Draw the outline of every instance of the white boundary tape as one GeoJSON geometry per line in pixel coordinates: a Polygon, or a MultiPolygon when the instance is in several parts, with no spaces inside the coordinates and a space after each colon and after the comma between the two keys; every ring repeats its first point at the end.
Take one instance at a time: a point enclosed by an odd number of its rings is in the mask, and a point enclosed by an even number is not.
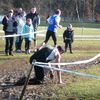
{"type": "Polygon", "coordinates": [[[91,62],[100,57],[100,53],[98,54],[94,57],[90,59],[86,60],[73,62],[67,63],[48,63],[36,62],[31,64],[35,65],[45,68],[50,68],[51,69],[52,68],[54,70],[64,72],[71,74],[82,76],[92,78],[100,79],[100,76],[98,76],[90,74],[82,73],[80,72],[67,70],[59,68],[52,67],[52,65],[67,65],[78,64],[87,63],[91,62]]]}
{"type": "MultiPolygon", "coordinates": [[[[100,40],[100,35],[74,35],[75,40],[100,40]]],[[[28,33],[24,34],[18,34],[10,35],[6,35],[0,36],[0,38],[11,37],[24,36],[30,34],[28,33]]],[[[45,31],[47,30],[43,30],[34,32],[35,33],[47,32],[45,31]]],[[[37,34],[37,36],[45,37],[44,36],[46,35],[44,34],[37,34]]],[[[62,35],[57,35],[58,37],[62,37],[62,35]]],[[[3,32],[1,29],[0,32],[3,32]]]]}
{"type": "MultiPolygon", "coordinates": [[[[57,64],[62,65],[67,65],[80,64],[85,64],[91,62],[100,57],[100,53],[97,54],[97,55],[92,58],[91,58],[87,60],[78,61],[74,62],[64,63],[49,63],[52,65],[59,65],[57,64]]],[[[38,62],[34,62],[37,64],[41,64],[48,65],[48,63],[38,62]]]]}
{"type": "Polygon", "coordinates": [[[100,31],[100,28],[85,28],[84,26],[82,27],[76,27],[74,28],[79,29],[90,30],[96,30],[100,31]]]}
{"type": "MultiPolygon", "coordinates": [[[[75,40],[100,40],[100,35],[74,35],[75,40]]],[[[11,37],[24,36],[29,34],[31,33],[26,33],[24,34],[20,34],[6,35],[0,36],[0,38],[11,37]]],[[[42,31],[37,31],[33,33],[40,33],[38,34],[36,35],[38,36],[45,37],[46,34],[39,34],[42,32],[46,32],[46,30],[40,30],[42,31]]],[[[64,37],[61,35],[56,35],[59,37],[64,37]]]]}
{"type": "MultiPolygon", "coordinates": [[[[29,34],[31,33],[26,33],[24,34],[20,34],[8,35],[0,36],[0,38],[11,37],[24,36],[29,34]]],[[[40,33],[45,31],[46,30],[43,30],[34,32],[32,33],[40,33]]]]}
{"type": "MultiPolygon", "coordinates": [[[[78,28],[80,27],[76,27],[74,28],[79,29],[90,30],[96,30],[100,31],[100,28],[88,28],[82,27],[78,28]]],[[[0,33],[5,32],[2,30],[0,30],[0,33]]],[[[66,27],[62,27],[65,29],[66,29],[66,27]]]]}
{"type": "MultiPolygon", "coordinates": [[[[82,76],[90,78],[93,78],[100,79],[100,76],[92,75],[93,74],[88,74],[80,72],[68,70],[63,69],[50,66],[44,65],[38,65],[39,66],[43,68],[47,68],[52,69],[58,71],[65,72],[70,74],[82,76]]],[[[38,64],[34,64],[33,62],[33,65],[37,65],[38,64]]]]}

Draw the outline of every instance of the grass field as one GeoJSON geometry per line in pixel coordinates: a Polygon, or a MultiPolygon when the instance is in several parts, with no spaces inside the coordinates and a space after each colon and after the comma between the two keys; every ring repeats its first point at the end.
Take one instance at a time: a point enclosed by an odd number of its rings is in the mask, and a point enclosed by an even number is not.
{"type": "MultiPolygon", "coordinates": [[[[74,75],[73,75],[66,73],[62,73],[62,78],[65,83],[64,85],[56,84],[55,83],[39,86],[34,87],[34,85],[31,89],[41,96],[41,100],[67,100],[67,99],[68,98],[72,98],[68,100],[100,100],[100,79],[90,78],[74,75]],[[42,93],[42,95],[40,94],[38,93],[42,93]]],[[[97,54],[100,53],[100,41],[92,41],[82,40],[78,41],[74,40],[73,47],[73,54],[70,54],[69,51],[63,54],[62,57],[61,62],[70,62],[74,61],[85,60],[89,59],[93,57],[97,54]]],[[[70,70],[73,70],[84,73],[93,74],[99,76],[100,76],[100,56],[99,58],[92,62],[88,64],[75,65],[71,66],[62,66],[62,68],[70,68],[70,70]]],[[[0,38],[0,69],[8,67],[7,66],[6,61],[9,61],[9,65],[10,64],[16,69],[16,66],[10,63],[10,60],[14,60],[18,59],[23,61],[23,58],[28,64],[29,57],[32,55],[26,55],[23,53],[21,54],[15,53],[15,56],[5,56],[3,50],[4,52],[4,40],[0,38]],[[2,67],[2,66],[6,66],[7,67],[2,67]]],[[[91,25],[86,25],[90,27],[89,28],[74,27],[74,34],[77,35],[100,35],[100,29],[94,29],[93,27],[91,28],[93,25],[89,24],[91,25]]],[[[58,44],[62,45],[64,48],[64,44],[62,38],[62,37],[58,37],[58,44]]],[[[38,40],[38,45],[39,45],[43,42],[44,38],[45,37],[38,37],[37,42],[38,40]]],[[[58,34],[61,35],[64,31],[67,28],[63,28],[58,30],[58,34]]],[[[43,26],[41,26],[40,28],[39,26],[39,30],[43,30],[47,28],[43,26]]],[[[48,43],[49,44],[53,45],[53,43],[51,39],[50,39],[48,43]]],[[[24,49],[24,41],[23,43],[23,51],[24,49]]],[[[0,36],[4,34],[2,33],[0,33],[0,36]]],[[[16,61],[15,61],[15,63],[20,63],[16,61]]],[[[44,34],[45,34],[45,32],[41,33],[44,34]]],[[[24,66],[23,63],[22,66],[24,66]]],[[[33,47],[32,48],[33,50],[33,47]]],[[[15,48],[14,49],[15,51],[15,48]]]]}

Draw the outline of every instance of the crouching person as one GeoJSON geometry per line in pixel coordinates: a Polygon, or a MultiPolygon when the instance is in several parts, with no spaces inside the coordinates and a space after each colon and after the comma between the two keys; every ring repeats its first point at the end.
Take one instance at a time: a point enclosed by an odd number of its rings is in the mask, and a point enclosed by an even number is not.
{"type": "MultiPolygon", "coordinates": [[[[30,64],[32,64],[33,60],[36,60],[36,62],[40,62],[47,63],[51,61],[55,60],[56,63],[60,63],[61,57],[61,55],[64,51],[61,46],[54,47],[48,46],[44,46],[46,47],[43,47],[32,55],[30,58],[30,64]]],[[[34,65],[35,76],[34,79],[35,82],[40,83],[44,81],[45,72],[45,68],[41,67],[37,65],[34,65]]],[[[58,83],[62,84],[60,83],[62,83],[61,72],[59,71],[57,71],[58,83]]],[[[50,76],[53,77],[53,74],[51,70],[48,72],[50,72],[50,76]]],[[[59,64],[58,66],[57,64],[57,68],[60,68],[59,64]]]]}

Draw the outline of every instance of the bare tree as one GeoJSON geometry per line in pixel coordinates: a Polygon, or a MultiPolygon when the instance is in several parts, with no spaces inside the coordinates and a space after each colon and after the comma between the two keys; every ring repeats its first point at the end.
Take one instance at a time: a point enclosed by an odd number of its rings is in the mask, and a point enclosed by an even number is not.
{"type": "Polygon", "coordinates": [[[92,19],[95,19],[95,10],[96,4],[96,0],[93,0],[92,9],[92,19]]]}
{"type": "Polygon", "coordinates": [[[78,6],[78,2],[79,1],[75,0],[75,6],[76,10],[75,8],[76,12],[76,13],[78,21],[80,21],[79,13],[78,6]]]}
{"type": "Polygon", "coordinates": [[[25,10],[29,10],[31,7],[35,5],[37,8],[39,12],[39,14],[43,15],[48,14],[52,14],[55,10],[56,9],[58,8],[62,10],[62,16],[66,17],[70,19],[75,19],[76,17],[79,21],[81,18],[86,19],[93,19],[97,16],[98,16],[100,20],[100,0],[24,0],[24,3],[23,0],[9,0],[9,3],[8,0],[0,0],[0,12],[5,12],[11,8],[14,8],[15,6],[15,9],[21,7],[25,9],[25,10]]]}

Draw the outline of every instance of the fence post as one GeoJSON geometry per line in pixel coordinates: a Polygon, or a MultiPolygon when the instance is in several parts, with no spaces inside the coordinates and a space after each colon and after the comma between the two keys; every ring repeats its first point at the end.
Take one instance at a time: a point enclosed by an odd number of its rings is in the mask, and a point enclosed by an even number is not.
{"type": "Polygon", "coordinates": [[[24,92],[25,94],[26,87],[28,83],[32,70],[34,66],[35,60],[33,60],[33,64],[32,64],[30,69],[26,80],[22,91],[21,94],[20,99],[18,100],[22,100],[23,98],[24,92]]]}

